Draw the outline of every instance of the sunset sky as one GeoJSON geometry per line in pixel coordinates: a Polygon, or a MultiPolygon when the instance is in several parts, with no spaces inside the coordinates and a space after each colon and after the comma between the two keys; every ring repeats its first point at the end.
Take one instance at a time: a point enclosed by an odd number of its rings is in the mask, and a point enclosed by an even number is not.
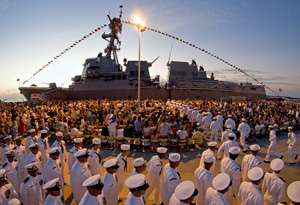
{"type": "MultiPolygon", "coordinates": [[[[178,0],[161,0],[157,1],[131,0],[116,0],[112,1],[92,0],[0,0],[0,51],[1,57],[0,66],[2,78],[0,82],[0,100],[12,101],[25,99],[19,92],[18,87],[44,65],[79,39],[101,25],[109,24],[107,15],[119,16],[119,5],[123,5],[123,15],[122,20],[132,21],[134,15],[138,14],[145,22],[145,26],[170,34],[204,49],[238,67],[276,91],[282,89],[281,95],[296,97],[300,97],[300,0],[285,0],[244,0],[190,0],[186,1],[178,0]]],[[[208,77],[213,71],[215,79],[228,81],[257,83],[228,65],[205,53],[174,39],[147,30],[142,33],[141,50],[141,60],[153,61],[156,57],[160,56],[150,69],[151,76],[160,75],[163,79],[167,78],[167,63],[172,43],[173,45],[171,60],[189,62],[193,59],[207,71],[208,77]]],[[[94,57],[105,49],[107,42],[101,38],[101,34],[110,32],[106,27],[77,45],[45,68],[23,86],[34,84],[47,87],[47,83],[56,82],[58,86],[68,87],[71,82],[71,78],[81,74],[84,62],[86,58],[94,57]]],[[[123,58],[130,60],[138,60],[138,32],[132,25],[123,24],[121,51],[118,53],[119,61],[123,63],[123,58]]],[[[267,90],[269,95],[275,95],[267,90]]]]}

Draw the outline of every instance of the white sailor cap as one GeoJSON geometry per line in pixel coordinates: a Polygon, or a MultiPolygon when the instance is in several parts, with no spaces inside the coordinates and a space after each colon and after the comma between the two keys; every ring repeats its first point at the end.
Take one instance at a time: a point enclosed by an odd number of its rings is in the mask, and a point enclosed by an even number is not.
{"type": "Polygon", "coordinates": [[[10,205],[21,205],[20,201],[16,198],[13,198],[9,200],[7,204],[10,205]]]}
{"type": "Polygon", "coordinates": [[[97,138],[95,138],[92,140],[92,144],[101,144],[101,140],[97,138]]]}
{"type": "Polygon", "coordinates": [[[207,144],[209,147],[213,147],[217,146],[217,142],[213,141],[212,142],[208,142],[207,144]]]}
{"type": "Polygon", "coordinates": [[[217,117],[213,117],[213,120],[217,120],[217,117]]]}
{"type": "Polygon", "coordinates": [[[269,125],[269,128],[273,129],[274,127],[271,125],[269,125]]]}
{"type": "Polygon", "coordinates": [[[169,156],[169,160],[172,162],[176,162],[180,161],[180,154],[178,153],[170,153],[169,156]]]}
{"type": "Polygon", "coordinates": [[[40,133],[43,134],[47,134],[47,130],[41,130],[40,133]]]}
{"type": "Polygon", "coordinates": [[[114,159],[110,159],[103,164],[104,169],[105,168],[108,168],[116,166],[118,162],[117,158],[112,158],[114,159]]]}
{"type": "Polygon", "coordinates": [[[15,141],[22,141],[22,136],[18,136],[13,139],[15,141]]]}
{"type": "Polygon", "coordinates": [[[49,181],[45,184],[44,183],[43,189],[46,189],[57,190],[61,189],[61,185],[59,183],[59,178],[55,178],[49,181]]]}
{"type": "Polygon", "coordinates": [[[228,115],[229,118],[233,117],[231,116],[233,115],[228,115]]]}
{"type": "Polygon", "coordinates": [[[218,110],[218,114],[221,114],[220,110],[219,112],[218,110]]]}
{"type": "Polygon", "coordinates": [[[227,125],[226,127],[227,129],[231,129],[233,127],[231,125],[227,125]]]}
{"type": "Polygon", "coordinates": [[[228,136],[228,137],[232,137],[235,138],[237,136],[233,133],[229,133],[228,136]]]}
{"type": "Polygon", "coordinates": [[[58,147],[55,147],[53,148],[48,151],[49,156],[50,155],[54,155],[52,154],[56,155],[55,154],[57,155],[60,154],[59,149],[58,147]]]}
{"type": "Polygon", "coordinates": [[[274,124],[273,127],[278,127],[278,124],[274,124]]]}
{"type": "Polygon", "coordinates": [[[36,143],[34,143],[30,145],[29,148],[30,149],[38,149],[38,144],[36,143]]]}
{"type": "Polygon", "coordinates": [[[34,172],[38,170],[37,163],[38,162],[33,162],[35,163],[31,163],[25,166],[25,168],[28,170],[26,171],[33,172],[34,172]]]}
{"type": "Polygon", "coordinates": [[[288,129],[292,130],[294,128],[291,126],[289,126],[288,129]]]}
{"type": "Polygon", "coordinates": [[[242,118],[242,121],[245,122],[247,120],[244,118],[242,118]]]}
{"type": "Polygon", "coordinates": [[[82,186],[87,187],[92,187],[96,189],[102,189],[104,185],[101,183],[100,174],[95,174],[97,175],[94,175],[88,178],[83,182],[82,186]]]}
{"type": "Polygon", "coordinates": [[[279,171],[284,167],[284,163],[282,159],[277,158],[273,160],[272,160],[270,164],[271,169],[275,171],[279,171]]]}
{"type": "Polygon", "coordinates": [[[260,146],[258,144],[254,144],[250,146],[250,150],[252,151],[256,151],[260,150],[260,146]]]}
{"type": "Polygon", "coordinates": [[[59,136],[62,137],[63,135],[63,133],[61,132],[57,132],[56,135],[58,138],[59,136]]]}
{"type": "Polygon", "coordinates": [[[196,123],[196,126],[200,126],[201,124],[200,123],[196,123]]]}
{"type": "Polygon", "coordinates": [[[203,160],[205,160],[203,161],[207,163],[211,163],[215,160],[214,159],[213,155],[205,155],[203,160]]]}
{"type": "Polygon", "coordinates": [[[168,149],[164,147],[157,147],[157,152],[162,154],[166,153],[168,149]]]}
{"type": "Polygon", "coordinates": [[[230,178],[228,174],[226,173],[221,173],[217,175],[212,181],[212,185],[216,190],[220,191],[224,190],[229,186],[231,181],[230,182],[230,178]]]}
{"type": "Polygon", "coordinates": [[[5,155],[8,157],[14,157],[15,155],[15,154],[14,150],[9,150],[5,152],[5,155]]]}
{"type": "Polygon", "coordinates": [[[79,157],[88,157],[88,153],[86,148],[79,150],[73,155],[78,158],[79,157]]]}
{"type": "Polygon", "coordinates": [[[145,161],[143,157],[139,157],[141,158],[137,158],[132,161],[133,166],[135,167],[139,167],[145,164],[145,161]]]}
{"type": "Polygon", "coordinates": [[[264,172],[262,168],[258,167],[254,167],[250,169],[247,173],[248,178],[252,181],[257,181],[261,179],[262,179],[262,178],[264,174],[264,172]]]}
{"type": "Polygon", "coordinates": [[[146,183],[145,179],[145,175],[143,174],[136,174],[134,175],[129,177],[125,182],[125,186],[131,190],[145,190],[150,186],[146,183]]]}
{"type": "Polygon", "coordinates": [[[74,143],[82,143],[83,139],[82,141],[82,138],[76,138],[72,141],[74,141],[74,143]]]}
{"type": "Polygon", "coordinates": [[[31,129],[30,128],[29,133],[35,133],[35,129],[31,129]]]}
{"type": "Polygon", "coordinates": [[[288,186],[287,190],[287,194],[291,201],[298,203],[300,203],[300,181],[295,181],[293,182],[288,186]]]}
{"type": "Polygon", "coordinates": [[[234,154],[235,154],[235,155],[240,153],[240,148],[236,147],[232,147],[229,149],[229,153],[234,154]]]}
{"type": "Polygon", "coordinates": [[[128,144],[123,144],[120,146],[121,150],[125,151],[130,150],[130,145],[128,144]]]}
{"type": "Polygon", "coordinates": [[[195,187],[194,183],[192,181],[186,180],[188,181],[181,182],[175,189],[175,196],[180,200],[185,200],[197,195],[198,194],[198,190],[195,187]]]}
{"type": "Polygon", "coordinates": [[[9,135],[5,137],[4,140],[11,140],[13,138],[11,137],[13,136],[9,135]]]}

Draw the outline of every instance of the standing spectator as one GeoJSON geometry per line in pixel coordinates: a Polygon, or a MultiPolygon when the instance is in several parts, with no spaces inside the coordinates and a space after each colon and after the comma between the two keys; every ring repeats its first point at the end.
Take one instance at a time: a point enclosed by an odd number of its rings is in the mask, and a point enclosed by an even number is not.
{"type": "Polygon", "coordinates": [[[138,119],[134,122],[135,136],[136,137],[138,138],[142,138],[143,124],[141,120],[141,116],[138,116],[138,119]]]}

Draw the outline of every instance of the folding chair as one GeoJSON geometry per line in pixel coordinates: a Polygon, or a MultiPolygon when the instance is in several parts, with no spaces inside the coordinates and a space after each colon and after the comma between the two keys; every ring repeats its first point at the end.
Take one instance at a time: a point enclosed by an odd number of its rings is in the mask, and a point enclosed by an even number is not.
{"type": "Polygon", "coordinates": [[[179,140],[178,144],[179,150],[183,149],[187,150],[187,140],[179,140]]]}
{"type": "Polygon", "coordinates": [[[117,148],[121,146],[124,142],[124,138],[120,137],[116,137],[116,144],[117,148]]]}
{"type": "Polygon", "coordinates": [[[159,145],[163,147],[167,147],[168,145],[168,139],[162,138],[164,139],[160,139],[159,145]]]}
{"type": "Polygon", "coordinates": [[[132,143],[132,140],[134,140],[130,137],[124,137],[124,142],[125,144],[129,144],[131,147],[132,143]]]}
{"type": "Polygon", "coordinates": [[[141,139],[139,138],[133,138],[133,148],[139,148],[141,144],[141,139]]]}
{"type": "Polygon", "coordinates": [[[195,146],[195,142],[193,138],[188,138],[187,143],[187,149],[189,152],[190,148],[194,148],[195,146]]]}
{"type": "Polygon", "coordinates": [[[115,141],[114,137],[107,137],[107,140],[109,141],[107,141],[111,149],[112,147],[113,149],[115,142],[115,141]]]}
{"type": "Polygon", "coordinates": [[[143,151],[145,151],[145,148],[148,148],[149,150],[150,144],[151,144],[150,139],[144,139],[140,140],[142,141],[141,145],[142,144],[143,151]]]}
{"type": "Polygon", "coordinates": [[[176,148],[177,150],[178,146],[178,139],[171,139],[170,138],[169,143],[170,148],[176,148]]]}
{"type": "Polygon", "coordinates": [[[101,145],[106,145],[108,140],[107,139],[105,136],[101,135],[99,138],[101,142],[101,145]]]}

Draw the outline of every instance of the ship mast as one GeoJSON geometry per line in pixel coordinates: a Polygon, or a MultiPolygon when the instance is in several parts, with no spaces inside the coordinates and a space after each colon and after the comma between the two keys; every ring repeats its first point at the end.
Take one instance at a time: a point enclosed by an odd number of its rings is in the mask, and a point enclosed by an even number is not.
{"type": "Polygon", "coordinates": [[[107,46],[104,51],[106,53],[106,57],[110,59],[112,54],[113,56],[113,58],[116,64],[119,65],[119,64],[116,51],[117,52],[121,49],[117,47],[117,43],[120,47],[121,43],[118,35],[122,33],[122,24],[121,20],[122,14],[122,5],[120,5],[120,13],[119,18],[113,18],[112,20],[108,14],[107,16],[110,22],[109,27],[111,31],[111,33],[110,34],[106,34],[104,33],[101,37],[109,42],[107,46]],[[116,45],[115,43],[116,40],[116,45]]]}

